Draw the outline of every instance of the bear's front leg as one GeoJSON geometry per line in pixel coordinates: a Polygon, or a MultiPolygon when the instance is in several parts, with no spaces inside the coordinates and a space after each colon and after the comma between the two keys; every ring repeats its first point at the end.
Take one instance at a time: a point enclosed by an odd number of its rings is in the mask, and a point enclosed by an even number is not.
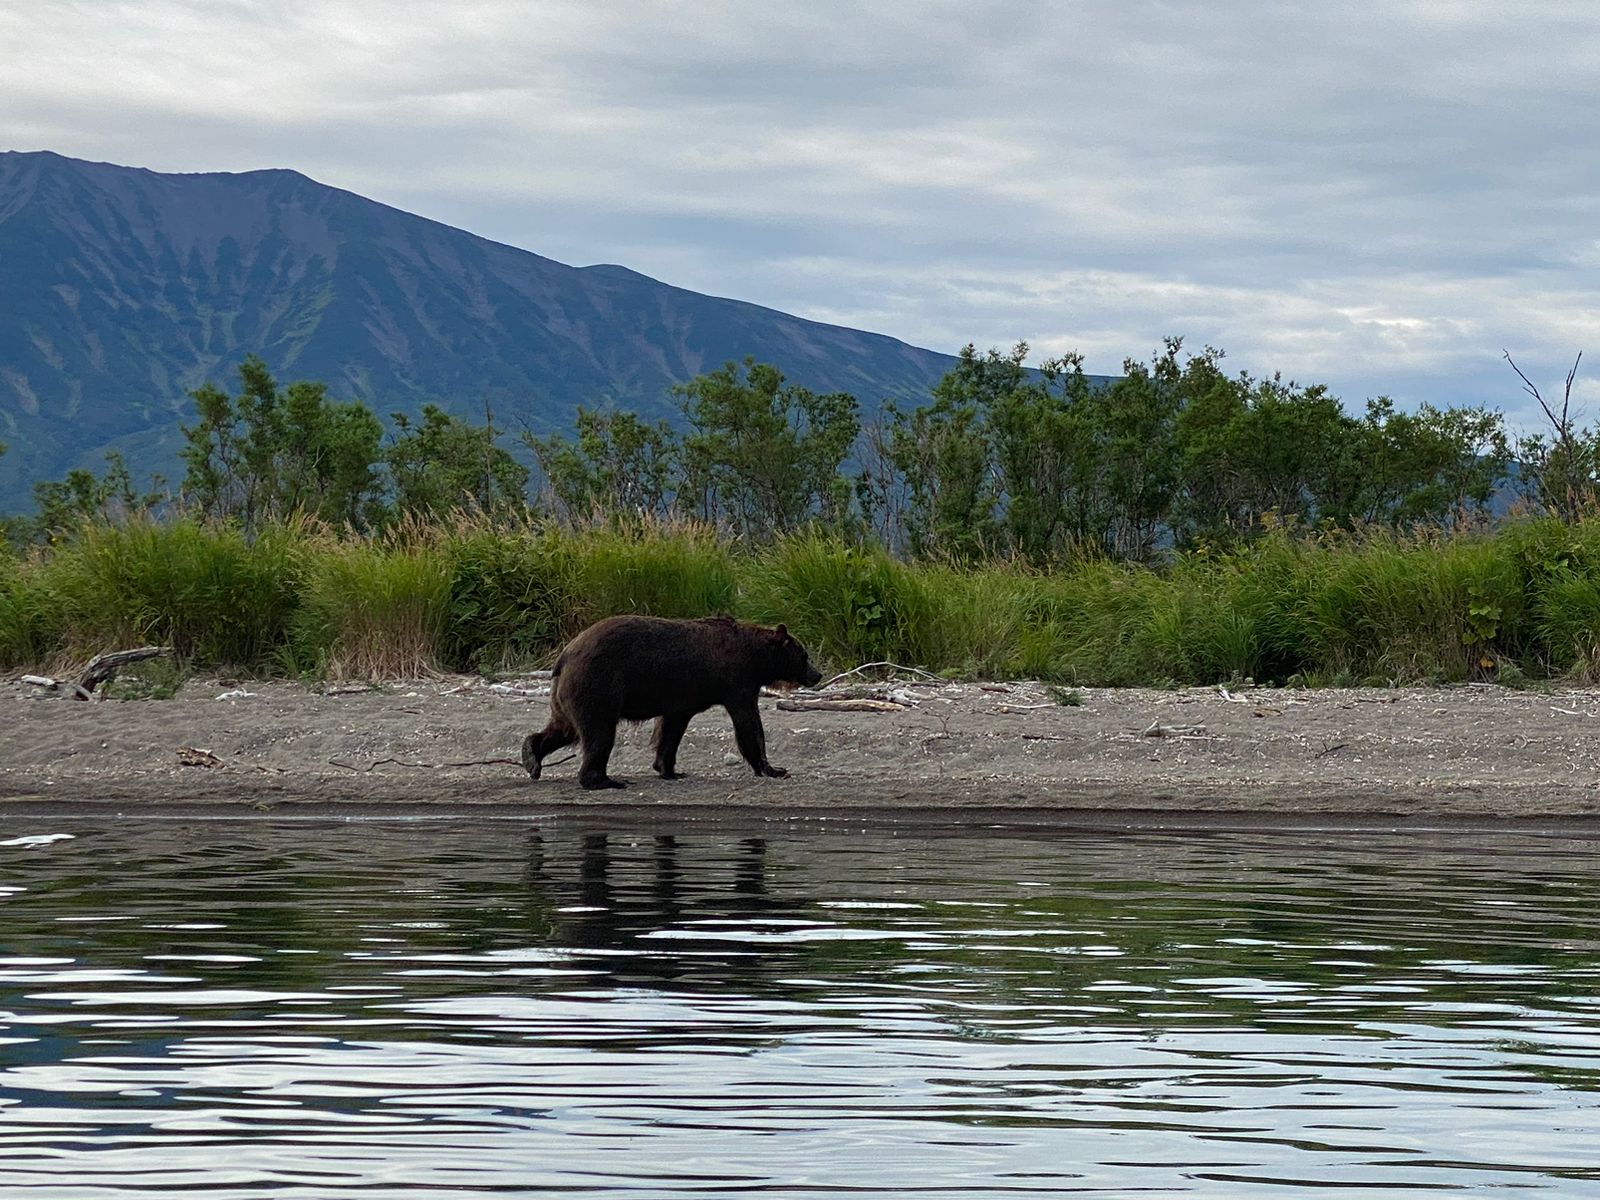
{"type": "Polygon", "coordinates": [[[726,706],[733,721],[737,744],[742,755],[758,776],[788,778],[788,771],[771,765],[766,756],[764,731],[755,697],[751,696],[747,702],[743,701],[726,706]]]}

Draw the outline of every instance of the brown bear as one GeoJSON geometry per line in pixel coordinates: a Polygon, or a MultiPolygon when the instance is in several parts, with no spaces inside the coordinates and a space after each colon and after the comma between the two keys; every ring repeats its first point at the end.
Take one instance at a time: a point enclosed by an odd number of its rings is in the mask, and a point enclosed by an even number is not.
{"type": "Polygon", "coordinates": [[[619,721],[655,718],[655,770],[664,779],[680,778],[675,768],[677,750],[692,717],[715,705],[723,705],[732,719],[739,750],[758,776],[786,777],[787,772],[768,763],[757,699],[761,687],[772,684],[813,685],[821,679],[803,647],[782,624],[773,629],[722,617],[686,620],[622,615],[602,620],[577,635],[560,654],[554,669],[549,722],[543,730],[528,735],[522,745],[521,761],[533,779],[540,778],[542,759],[554,751],[579,741],[581,754],[579,781],[584,789],[623,787],[627,783],[610,778],[606,772],[619,721]]]}

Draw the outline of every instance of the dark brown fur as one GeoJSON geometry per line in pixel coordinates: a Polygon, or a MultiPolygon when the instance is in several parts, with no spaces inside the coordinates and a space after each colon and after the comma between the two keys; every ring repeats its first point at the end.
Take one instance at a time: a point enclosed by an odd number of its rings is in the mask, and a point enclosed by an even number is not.
{"type": "Polygon", "coordinates": [[[572,639],[555,665],[549,722],[543,730],[528,735],[522,746],[522,762],[534,780],[540,777],[542,759],[554,751],[579,741],[582,759],[578,780],[585,789],[627,786],[606,774],[619,720],[639,721],[655,718],[656,772],[666,779],[678,778],[676,756],[683,734],[694,715],[721,704],[731,716],[739,749],[756,774],[783,778],[787,772],[768,763],[757,699],[761,687],[773,684],[814,684],[821,678],[802,647],[781,624],[775,629],[741,623],[725,617],[690,621],[626,615],[600,621],[572,639]]]}

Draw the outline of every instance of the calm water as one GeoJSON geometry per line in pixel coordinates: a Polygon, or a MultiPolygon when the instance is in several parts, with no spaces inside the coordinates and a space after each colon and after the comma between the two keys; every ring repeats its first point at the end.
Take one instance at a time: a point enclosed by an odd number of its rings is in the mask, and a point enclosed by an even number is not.
{"type": "Polygon", "coordinates": [[[1600,1197],[1600,842],[1510,834],[945,834],[853,826],[826,833],[717,826],[579,828],[568,824],[55,821],[0,821],[0,1195],[42,1200],[84,1197],[687,1196],[1161,1196],[1387,1195],[1411,1189],[1600,1197]]]}

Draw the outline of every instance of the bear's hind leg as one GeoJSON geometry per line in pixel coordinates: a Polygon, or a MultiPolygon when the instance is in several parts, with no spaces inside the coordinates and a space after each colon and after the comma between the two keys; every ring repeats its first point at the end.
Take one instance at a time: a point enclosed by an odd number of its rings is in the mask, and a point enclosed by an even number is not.
{"type": "Polygon", "coordinates": [[[521,761],[531,778],[536,780],[540,778],[543,758],[555,751],[578,741],[576,730],[561,717],[553,715],[546,727],[537,733],[530,733],[524,740],[521,751],[521,761]]]}

